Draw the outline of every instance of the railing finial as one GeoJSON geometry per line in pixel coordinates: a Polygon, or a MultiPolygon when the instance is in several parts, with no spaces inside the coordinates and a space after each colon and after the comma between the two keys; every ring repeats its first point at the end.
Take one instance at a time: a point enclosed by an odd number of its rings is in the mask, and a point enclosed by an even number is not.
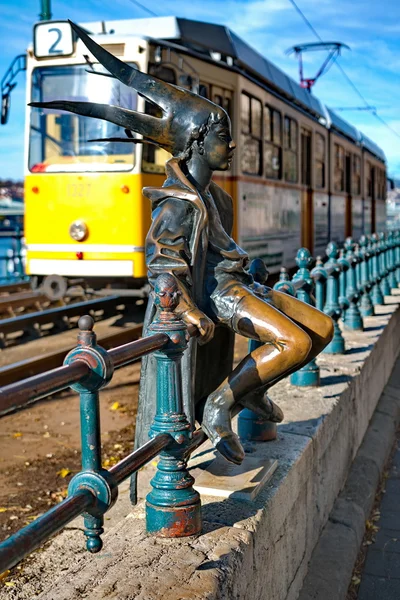
{"type": "Polygon", "coordinates": [[[78,327],[82,332],[85,331],[92,331],[94,326],[94,319],[89,315],[85,315],[81,317],[80,316],[78,323],[78,327]]]}
{"type": "Polygon", "coordinates": [[[175,310],[179,303],[180,292],[175,277],[169,273],[163,273],[157,277],[154,287],[154,299],[155,305],[161,309],[161,313],[168,313],[168,318],[172,318],[170,314],[175,310]]]}

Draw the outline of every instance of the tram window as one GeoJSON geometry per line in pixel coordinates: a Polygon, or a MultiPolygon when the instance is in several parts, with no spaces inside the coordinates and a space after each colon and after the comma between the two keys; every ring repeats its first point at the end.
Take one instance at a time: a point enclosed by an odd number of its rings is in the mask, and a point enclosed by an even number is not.
{"type": "Polygon", "coordinates": [[[361,158],[353,153],[352,158],[352,195],[361,195],[361,158]]]}
{"type": "Polygon", "coordinates": [[[261,175],[261,149],[262,127],[262,106],[260,101],[255,98],[248,95],[242,92],[241,99],[241,139],[242,143],[241,162],[241,168],[243,172],[254,175],[261,175]]]}
{"type": "Polygon", "coordinates": [[[315,175],[316,179],[315,184],[317,188],[324,188],[326,184],[326,144],[325,137],[319,133],[316,133],[315,142],[315,175]]]}
{"type": "Polygon", "coordinates": [[[335,143],[334,146],[334,192],[343,192],[345,188],[345,171],[344,167],[345,155],[343,147],[335,143]]]}
{"type": "Polygon", "coordinates": [[[174,70],[161,64],[149,64],[149,74],[153,75],[166,82],[172,84],[176,84],[176,76],[174,70]]]}
{"type": "Polygon", "coordinates": [[[265,106],[264,115],[264,155],[265,173],[266,177],[274,179],[281,179],[282,173],[281,159],[282,151],[281,145],[282,143],[282,132],[281,113],[278,111],[268,106],[265,106]]]}
{"type": "MultiPolygon", "coordinates": [[[[231,99],[228,95],[224,96],[220,94],[214,94],[213,97],[213,102],[219,106],[220,106],[225,109],[225,110],[230,118],[232,119],[232,106],[231,99]]],[[[225,93],[230,94],[230,91],[225,93]]]]}
{"type": "Polygon", "coordinates": [[[226,97],[225,99],[224,97],[224,108],[226,111],[231,120],[232,120],[232,101],[230,97],[226,97]]]}
{"type": "Polygon", "coordinates": [[[200,84],[199,86],[199,90],[198,94],[203,97],[208,98],[209,98],[208,87],[208,86],[204,84],[200,84]]]}
{"type": "MultiPolygon", "coordinates": [[[[64,113],[58,109],[44,110],[34,107],[31,112],[29,139],[29,169],[34,172],[87,172],[130,171],[135,165],[135,148],[133,144],[115,141],[104,144],[96,140],[125,137],[123,128],[103,120],[64,113]]],[[[95,82],[93,76],[87,72],[87,65],[58,65],[35,68],[32,74],[32,100],[47,102],[60,98],[117,105],[133,110],[137,108],[137,92],[113,78],[97,77],[95,82]]],[[[107,70],[100,65],[96,65],[96,70],[103,73],[107,70]]]]}
{"type": "MultiPolygon", "coordinates": [[[[142,168],[144,172],[165,174],[165,162],[170,158],[170,154],[161,148],[147,144],[143,144],[142,155],[142,168]]],[[[159,64],[149,65],[149,73],[169,83],[176,84],[176,78],[175,71],[172,69],[159,64]]],[[[145,101],[145,113],[160,118],[162,117],[162,112],[160,108],[153,104],[145,101]]]]}
{"type": "Polygon", "coordinates": [[[284,171],[284,178],[287,182],[296,183],[298,180],[298,125],[296,121],[286,116],[284,120],[284,159],[283,163],[284,171]]]}

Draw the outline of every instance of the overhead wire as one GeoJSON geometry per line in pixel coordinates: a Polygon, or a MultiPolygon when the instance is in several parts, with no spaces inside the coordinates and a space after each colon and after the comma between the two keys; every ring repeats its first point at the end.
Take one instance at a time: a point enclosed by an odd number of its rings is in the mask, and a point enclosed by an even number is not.
{"type": "MultiPolygon", "coordinates": [[[[334,63],[340,71],[345,79],[365,105],[371,114],[385,126],[395,135],[400,139],[400,133],[395,130],[378,114],[376,110],[371,110],[371,106],[363,95],[351,79],[343,68],[341,64],[336,60],[334,63]]],[[[289,1],[303,20],[319,41],[324,43],[324,41],[311,23],[294,0],[289,0],[289,1]]]]}
{"type": "Polygon", "coordinates": [[[144,10],[148,13],[153,16],[159,16],[159,15],[139,2],[138,0],[129,0],[131,3],[144,10]]]}

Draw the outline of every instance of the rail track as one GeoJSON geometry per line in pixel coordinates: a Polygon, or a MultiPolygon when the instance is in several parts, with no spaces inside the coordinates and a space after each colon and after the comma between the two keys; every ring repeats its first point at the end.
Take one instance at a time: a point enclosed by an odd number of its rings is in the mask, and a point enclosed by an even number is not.
{"type": "MultiPolygon", "coordinates": [[[[71,328],[74,324],[74,318],[79,317],[83,314],[91,314],[95,320],[104,319],[125,310],[127,301],[118,296],[110,296],[82,301],[75,301],[68,304],[59,305],[59,301],[57,301],[58,306],[53,304],[44,308],[41,303],[44,297],[40,292],[27,292],[23,291],[15,294],[0,296],[0,347],[5,347],[11,343],[20,343],[28,338],[33,339],[49,333],[54,333],[71,328]],[[37,309],[18,313],[14,307],[22,305],[26,307],[37,309]]],[[[46,297],[47,305],[49,301],[46,297]]]]}
{"type": "Polygon", "coordinates": [[[0,296],[2,296],[6,294],[9,294],[24,291],[31,290],[31,287],[30,282],[26,281],[19,281],[21,282],[17,282],[8,284],[4,284],[0,285],[0,296]]]}

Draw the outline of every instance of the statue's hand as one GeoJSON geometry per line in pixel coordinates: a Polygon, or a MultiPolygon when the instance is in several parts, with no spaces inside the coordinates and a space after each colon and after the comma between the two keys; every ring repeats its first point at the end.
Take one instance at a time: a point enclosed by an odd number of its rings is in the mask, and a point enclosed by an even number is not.
{"type": "Polygon", "coordinates": [[[207,317],[203,312],[196,308],[192,308],[182,314],[182,318],[187,324],[191,324],[197,327],[200,333],[201,337],[199,341],[200,344],[205,344],[213,338],[214,334],[215,326],[212,320],[207,317]]]}
{"type": "Polygon", "coordinates": [[[269,297],[268,296],[271,290],[271,288],[255,281],[254,282],[250,287],[254,294],[263,298],[269,297]]]}

